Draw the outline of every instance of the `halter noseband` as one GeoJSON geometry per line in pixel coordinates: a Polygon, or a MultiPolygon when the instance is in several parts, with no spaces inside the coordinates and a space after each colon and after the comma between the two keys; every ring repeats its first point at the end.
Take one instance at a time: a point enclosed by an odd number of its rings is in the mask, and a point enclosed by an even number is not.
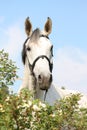
{"type": "Polygon", "coordinates": [[[30,63],[28,58],[27,57],[28,61],[28,64],[32,74],[34,75],[34,72],[33,72],[35,65],[38,60],[42,58],[43,60],[44,58],[48,61],[50,72],[52,72],[53,66],[53,65],[50,61],[48,57],[44,55],[40,55],[42,56],[38,56],[34,61],[32,65],[30,63]]]}

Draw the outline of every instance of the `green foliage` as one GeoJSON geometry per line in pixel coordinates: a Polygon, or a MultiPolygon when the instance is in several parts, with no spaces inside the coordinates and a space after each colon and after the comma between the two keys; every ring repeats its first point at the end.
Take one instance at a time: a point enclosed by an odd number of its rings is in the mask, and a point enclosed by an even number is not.
{"type": "Polygon", "coordinates": [[[17,67],[15,66],[13,61],[8,58],[8,53],[5,53],[4,50],[1,50],[0,53],[0,87],[4,87],[2,86],[6,87],[10,85],[13,85],[14,81],[14,78],[17,77],[16,72],[17,67]]]}
{"type": "Polygon", "coordinates": [[[3,93],[2,97],[3,95],[3,99],[7,93],[8,95],[8,89],[9,85],[13,85],[15,78],[19,77],[16,75],[16,73],[17,67],[15,65],[13,61],[9,59],[8,53],[5,53],[4,50],[1,50],[0,53],[0,100],[2,98],[1,95],[1,93],[3,93]]]}
{"type": "Polygon", "coordinates": [[[0,130],[87,130],[87,108],[79,108],[78,101],[80,100],[81,96],[80,94],[74,94],[69,97],[67,97],[57,101],[54,106],[51,106],[44,102],[42,102],[39,100],[34,100],[32,95],[34,94],[29,91],[30,90],[25,89],[21,91],[20,95],[12,94],[14,93],[9,94],[8,91],[8,86],[13,84],[14,82],[14,78],[17,77],[16,72],[17,66],[16,68],[14,64],[11,59],[10,61],[8,58],[8,54],[6,52],[5,54],[3,50],[1,51],[0,52],[0,130]]]}

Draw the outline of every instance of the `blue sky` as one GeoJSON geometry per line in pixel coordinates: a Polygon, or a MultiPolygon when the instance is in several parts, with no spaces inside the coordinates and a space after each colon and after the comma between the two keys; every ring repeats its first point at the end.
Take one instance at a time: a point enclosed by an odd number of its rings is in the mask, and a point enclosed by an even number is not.
{"type": "MultiPolygon", "coordinates": [[[[79,91],[85,93],[87,93],[87,1],[85,0],[56,0],[50,1],[52,0],[43,0],[45,1],[37,0],[38,1],[33,0],[29,1],[30,0],[14,0],[16,1],[8,0],[10,1],[1,0],[0,3],[0,50],[4,48],[6,52],[8,52],[11,59],[16,62],[16,64],[20,69],[18,70],[18,74],[21,78],[23,75],[23,66],[21,60],[21,52],[23,44],[24,40],[25,41],[26,37],[24,29],[24,22],[26,17],[29,16],[32,23],[34,30],[37,26],[41,29],[43,29],[45,23],[48,16],[52,19],[53,26],[52,28],[52,32],[50,36],[50,40],[51,40],[54,46],[54,67],[53,74],[54,80],[53,82],[59,87],[64,86],[68,89],[78,90],[79,91]]],[[[16,81],[15,86],[14,84],[14,89],[16,92],[21,84],[21,81],[16,81]]]]}

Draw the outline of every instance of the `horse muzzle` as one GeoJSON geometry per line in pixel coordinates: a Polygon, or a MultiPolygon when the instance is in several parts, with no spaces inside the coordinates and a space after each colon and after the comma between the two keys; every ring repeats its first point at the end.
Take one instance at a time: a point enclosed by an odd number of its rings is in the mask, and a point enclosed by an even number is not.
{"type": "Polygon", "coordinates": [[[38,84],[40,89],[43,90],[48,90],[49,89],[52,82],[52,74],[51,74],[48,76],[38,75],[38,84]]]}

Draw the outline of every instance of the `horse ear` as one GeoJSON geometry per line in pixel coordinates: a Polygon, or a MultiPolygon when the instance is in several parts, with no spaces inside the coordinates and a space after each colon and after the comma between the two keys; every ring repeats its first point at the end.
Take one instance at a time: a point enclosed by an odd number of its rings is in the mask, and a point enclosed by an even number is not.
{"type": "Polygon", "coordinates": [[[52,29],[52,22],[50,18],[48,17],[44,27],[44,31],[45,35],[49,35],[51,33],[52,29]]]}
{"type": "Polygon", "coordinates": [[[25,31],[28,37],[29,36],[30,36],[32,32],[32,25],[29,19],[29,17],[27,17],[25,21],[25,31]]]}

